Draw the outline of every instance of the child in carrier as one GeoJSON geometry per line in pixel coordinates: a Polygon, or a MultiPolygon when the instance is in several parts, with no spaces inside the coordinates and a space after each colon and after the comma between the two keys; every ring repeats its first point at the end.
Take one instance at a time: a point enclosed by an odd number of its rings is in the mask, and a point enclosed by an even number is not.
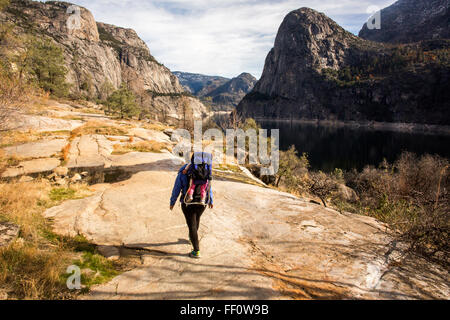
{"type": "Polygon", "coordinates": [[[187,192],[186,199],[186,203],[191,203],[194,198],[194,193],[197,186],[201,187],[200,188],[201,200],[199,201],[203,204],[205,204],[208,188],[212,179],[212,158],[211,154],[200,152],[194,153],[191,159],[191,163],[184,169],[183,174],[187,174],[191,179],[191,183],[190,187],[187,192]]]}

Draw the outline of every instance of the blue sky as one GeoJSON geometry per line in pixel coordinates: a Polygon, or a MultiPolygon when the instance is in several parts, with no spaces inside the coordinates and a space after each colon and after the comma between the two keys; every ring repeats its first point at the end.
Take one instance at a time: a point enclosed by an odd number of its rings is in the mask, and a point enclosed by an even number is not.
{"type": "Polygon", "coordinates": [[[243,72],[249,72],[257,77],[261,75],[267,53],[272,48],[278,28],[286,14],[293,10],[303,7],[309,7],[325,13],[346,29],[356,34],[370,15],[366,10],[371,6],[377,6],[381,9],[395,2],[395,0],[165,0],[67,0],[90,10],[97,21],[134,29],[147,44],[155,57],[173,71],[180,71],[233,77],[243,72]]]}

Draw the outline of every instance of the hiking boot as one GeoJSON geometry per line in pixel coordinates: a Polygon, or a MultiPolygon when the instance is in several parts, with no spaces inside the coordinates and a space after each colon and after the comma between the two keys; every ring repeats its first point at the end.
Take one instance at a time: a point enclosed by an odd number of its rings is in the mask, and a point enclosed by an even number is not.
{"type": "Polygon", "coordinates": [[[196,251],[194,250],[188,255],[191,257],[196,259],[200,259],[201,258],[200,251],[196,251]]]}

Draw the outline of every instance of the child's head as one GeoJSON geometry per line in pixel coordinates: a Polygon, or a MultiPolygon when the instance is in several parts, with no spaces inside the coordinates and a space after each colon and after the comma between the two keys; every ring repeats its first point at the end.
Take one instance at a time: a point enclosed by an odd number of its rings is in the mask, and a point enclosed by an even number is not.
{"type": "Polygon", "coordinates": [[[191,163],[198,164],[203,162],[207,163],[211,165],[212,163],[212,154],[204,152],[194,152],[191,157],[191,163]]]}

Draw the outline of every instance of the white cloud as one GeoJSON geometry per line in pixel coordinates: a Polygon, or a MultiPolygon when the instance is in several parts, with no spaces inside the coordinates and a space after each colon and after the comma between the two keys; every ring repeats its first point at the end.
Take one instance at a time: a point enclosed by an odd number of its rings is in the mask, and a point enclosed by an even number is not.
{"type": "Polygon", "coordinates": [[[77,4],[92,11],[97,21],[135,29],[139,35],[148,45],[153,55],[172,70],[191,72],[232,77],[244,72],[249,72],[259,77],[262,71],[266,55],[273,45],[277,30],[286,14],[301,7],[310,7],[328,15],[349,31],[357,33],[368,16],[366,11],[369,6],[376,5],[382,8],[395,2],[394,0],[277,0],[169,0],[165,1],[151,0],[72,0],[77,4]]]}

